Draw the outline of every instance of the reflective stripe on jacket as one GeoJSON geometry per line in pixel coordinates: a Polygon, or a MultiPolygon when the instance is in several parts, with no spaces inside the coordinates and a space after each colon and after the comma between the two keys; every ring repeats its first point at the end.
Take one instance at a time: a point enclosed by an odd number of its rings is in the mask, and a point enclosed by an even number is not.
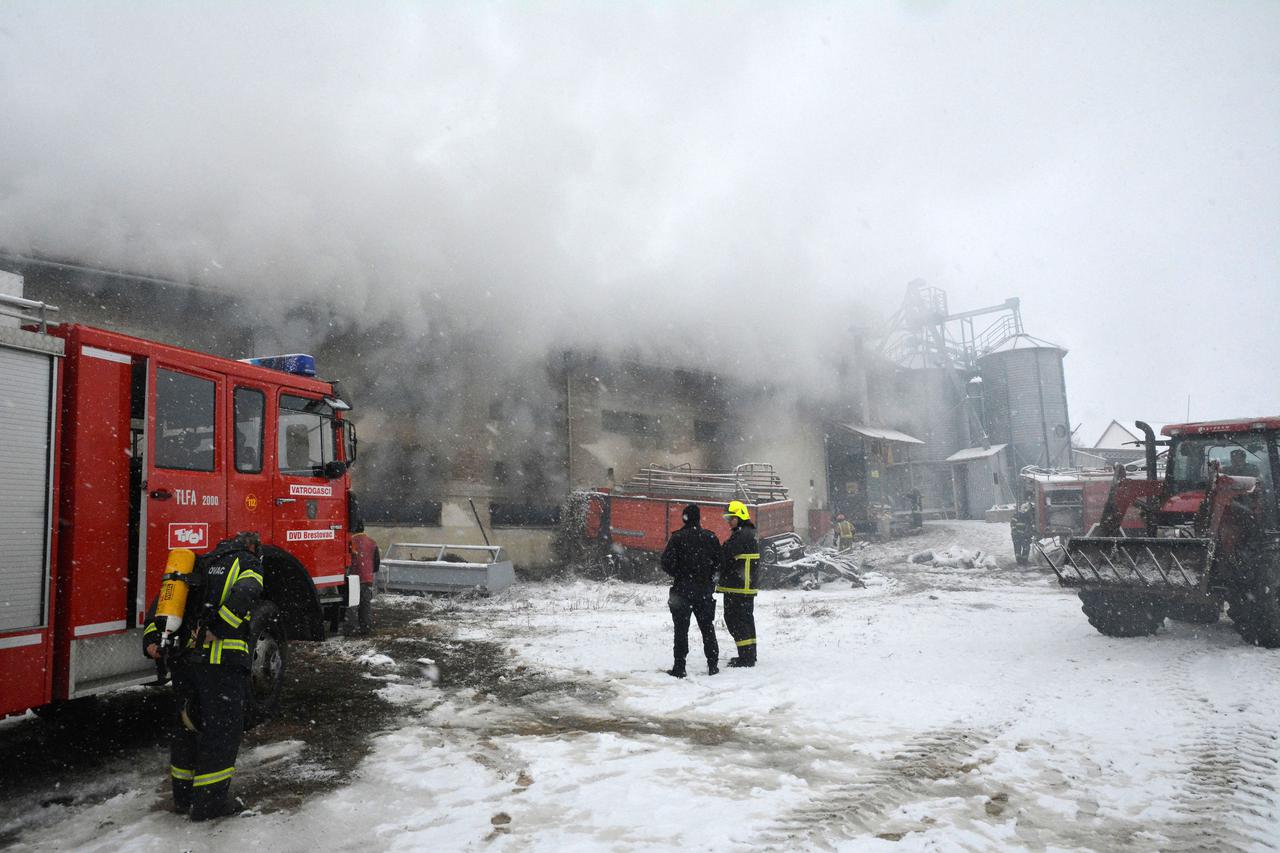
{"type": "Polygon", "coordinates": [[[755,595],[757,591],[753,572],[760,557],[755,533],[756,527],[749,522],[740,522],[722,546],[722,560],[719,586],[715,587],[717,592],[746,595],[755,595]]]}
{"type": "MultiPolygon", "coordinates": [[[[230,663],[248,667],[251,635],[250,614],[262,591],[264,582],[259,558],[251,552],[237,547],[231,539],[218,544],[212,552],[198,558],[196,570],[199,576],[192,581],[183,618],[184,660],[217,665],[230,663]],[[196,629],[201,623],[208,631],[200,648],[196,647],[196,629]]],[[[155,601],[149,610],[147,625],[144,629],[144,644],[153,641],[155,601]]]]}

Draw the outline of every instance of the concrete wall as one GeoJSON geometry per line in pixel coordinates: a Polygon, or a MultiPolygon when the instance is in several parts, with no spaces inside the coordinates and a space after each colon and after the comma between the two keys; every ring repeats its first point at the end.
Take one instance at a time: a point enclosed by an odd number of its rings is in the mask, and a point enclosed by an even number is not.
{"type": "Polygon", "coordinates": [[[808,537],[809,509],[827,509],[827,477],[825,431],[822,417],[816,413],[804,411],[801,405],[789,400],[775,399],[755,400],[741,409],[739,433],[732,442],[726,444],[726,451],[736,463],[758,462],[772,464],[794,503],[794,528],[803,537],[808,537]]]}
{"type": "Polygon", "coordinates": [[[697,437],[696,422],[715,423],[724,431],[730,418],[713,380],[708,376],[658,367],[589,357],[574,357],[567,373],[565,394],[568,408],[569,479],[572,488],[590,488],[610,485],[610,468],[615,482],[624,481],[649,464],[673,465],[688,464],[693,468],[710,469],[722,464],[721,440],[697,437]],[[607,428],[606,419],[612,413],[643,415],[650,427],[643,433],[631,433],[607,428]]]}
{"type": "MultiPolygon", "coordinates": [[[[467,545],[486,545],[466,497],[452,496],[442,501],[441,525],[425,526],[404,526],[384,524],[367,524],[366,531],[379,545],[385,554],[392,542],[467,545]]],[[[487,502],[476,501],[476,510],[484,524],[489,544],[502,546],[517,569],[526,570],[545,569],[556,564],[552,549],[554,529],[547,527],[493,527],[490,522],[487,502]]]]}

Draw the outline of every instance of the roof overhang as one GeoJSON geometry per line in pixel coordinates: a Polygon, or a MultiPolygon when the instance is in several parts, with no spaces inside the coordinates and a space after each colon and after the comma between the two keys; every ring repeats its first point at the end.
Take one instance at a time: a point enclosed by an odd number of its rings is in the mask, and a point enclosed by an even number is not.
{"type": "Polygon", "coordinates": [[[905,444],[925,445],[924,441],[898,431],[886,428],[851,424],[838,423],[836,426],[848,432],[868,438],[905,444]]]}
{"type": "Polygon", "coordinates": [[[988,447],[980,447],[968,448],[958,451],[945,459],[944,461],[950,463],[962,463],[984,458],[988,458],[998,454],[1006,448],[1008,444],[995,444],[988,447]]]}

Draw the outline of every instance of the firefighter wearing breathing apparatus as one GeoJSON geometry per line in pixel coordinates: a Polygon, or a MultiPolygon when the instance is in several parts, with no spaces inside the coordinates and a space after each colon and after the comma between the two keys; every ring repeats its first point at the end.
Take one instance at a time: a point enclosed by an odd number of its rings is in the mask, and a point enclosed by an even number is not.
{"type": "Polygon", "coordinates": [[[738,655],[727,662],[729,667],[754,667],[757,657],[757,641],[754,618],[754,602],[757,590],[753,585],[753,573],[760,556],[753,523],[745,504],[736,500],[729,503],[725,516],[731,528],[731,533],[722,546],[722,561],[719,586],[715,590],[724,594],[723,602],[725,623],[736,644],[738,655]]]}
{"type": "Polygon", "coordinates": [[[213,550],[197,559],[192,552],[181,548],[171,552],[160,594],[152,605],[143,636],[144,652],[172,675],[175,692],[175,721],[171,752],[171,773],[174,810],[197,821],[228,815],[242,807],[230,795],[230,784],[244,726],[250,666],[250,614],[263,589],[259,539],[256,533],[242,533],[218,543],[213,550]]]}

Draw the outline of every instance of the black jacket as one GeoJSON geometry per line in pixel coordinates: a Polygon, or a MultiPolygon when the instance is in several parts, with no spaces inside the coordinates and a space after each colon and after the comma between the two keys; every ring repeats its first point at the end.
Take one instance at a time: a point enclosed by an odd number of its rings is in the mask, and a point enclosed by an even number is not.
{"type": "Polygon", "coordinates": [[[687,599],[707,599],[713,595],[721,559],[720,546],[715,534],[696,525],[687,524],[671,535],[661,557],[662,569],[673,578],[672,590],[687,599]]]}
{"type": "MultiPolygon", "coordinates": [[[[258,557],[231,540],[223,540],[209,553],[199,557],[190,582],[181,632],[182,662],[187,663],[228,664],[248,669],[251,650],[249,646],[251,635],[250,614],[263,589],[262,565],[258,557]],[[198,626],[207,627],[206,642],[197,649],[195,642],[195,631],[198,626]]],[[[143,635],[144,647],[158,638],[154,612],[157,604],[152,601],[143,635]]]]}
{"type": "Polygon", "coordinates": [[[715,588],[717,592],[755,595],[758,579],[756,570],[760,555],[756,535],[755,525],[747,521],[741,521],[722,546],[722,564],[720,574],[720,584],[715,588]]]}

